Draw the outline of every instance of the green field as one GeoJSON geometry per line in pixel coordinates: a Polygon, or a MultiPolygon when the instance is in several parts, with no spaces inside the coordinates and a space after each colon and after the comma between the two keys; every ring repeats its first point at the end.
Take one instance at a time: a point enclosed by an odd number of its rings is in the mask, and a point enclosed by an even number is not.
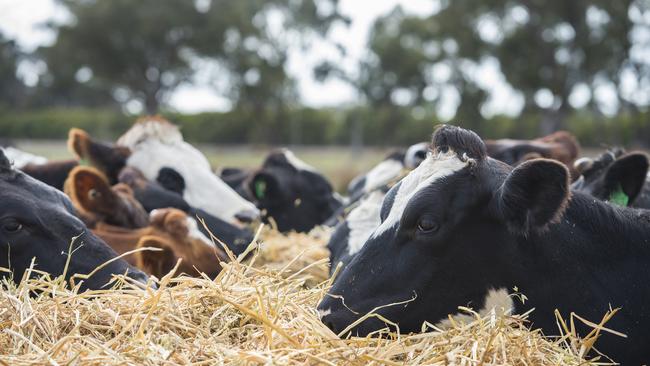
{"type": "MultiPolygon", "coordinates": [[[[390,149],[367,148],[362,150],[360,154],[354,154],[351,148],[343,147],[313,147],[299,146],[292,149],[297,156],[320,171],[328,177],[337,190],[343,192],[349,181],[360,172],[365,172],[384,158],[390,149]]],[[[215,169],[226,167],[254,168],[260,165],[267,154],[272,148],[241,146],[226,146],[204,145],[198,144],[198,148],[205,153],[215,169]]],[[[65,141],[20,140],[15,144],[23,150],[52,159],[68,159],[73,156],[68,152],[65,141]]]]}

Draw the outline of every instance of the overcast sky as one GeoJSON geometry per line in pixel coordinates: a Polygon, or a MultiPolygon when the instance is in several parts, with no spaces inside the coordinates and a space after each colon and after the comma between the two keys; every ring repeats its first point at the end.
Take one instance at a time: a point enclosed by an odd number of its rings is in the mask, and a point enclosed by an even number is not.
{"type": "MultiPolygon", "coordinates": [[[[343,45],[347,51],[344,59],[333,47],[318,43],[307,52],[302,52],[297,48],[291,51],[287,70],[297,79],[301,99],[304,104],[315,107],[336,105],[355,102],[358,98],[354,89],[340,81],[332,80],[325,83],[319,83],[313,79],[312,70],[314,65],[324,58],[336,61],[349,72],[355,73],[358,61],[366,51],[365,47],[369,31],[373,21],[399,4],[409,13],[425,16],[434,11],[434,0],[374,0],[370,1],[348,0],[340,0],[340,11],[352,19],[351,26],[336,25],[330,32],[331,39],[343,45]]],[[[54,35],[37,25],[51,19],[65,19],[66,12],[55,5],[54,0],[0,0],[0,30],[7,36],[17,40],[23,49],[30,51],[42,44],[48,44],[54,41],[54,35]]],[[[219,96],[207,85],[196,84],[180,86],[171,97],[170,105],[181,112],[190,113],[205,111],[224,110],[229,107],[227,99],[219,96]]],[[[522,104],[518,97],[504,81],[497,64],[487,62],[477,72],[480,82],[494,93],[487,106],[492,112],[501,112],[509,114],[517,114],[522,104]]],[[[451,117],[459,100],[455,94],[443,95],[444,104],[439,112],[443,117],[451,117]]],[[[18,73],[25,79],[35,81],[35,70],[23,66],[18,73]]]]}

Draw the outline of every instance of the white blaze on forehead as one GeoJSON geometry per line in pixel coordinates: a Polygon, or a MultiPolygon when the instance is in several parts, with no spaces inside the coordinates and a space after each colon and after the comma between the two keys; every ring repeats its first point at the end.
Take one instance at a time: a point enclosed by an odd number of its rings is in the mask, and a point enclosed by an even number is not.
{"type": "Polygon", "coordinates": [[[350,231],[348,242],[348,254],[353,255],[360,251],[374,230],[380,223],[380,212],[383,199],[385,194],[379,190],[371,192],[367,197],[362,200],[358,206],[351,210],[346,220],[348,226],[350,231]]]}
{"type": "Polygon", "coordinates": [[[287,149],[284,149],[283,152],[284,155],[289,164],[291,164],[297,170],[302,170],[307,171],[316,172],[316,169],[298,158],[293,152],[287,149]]]}
{"type": "Polygon", "coordinates": [[[117,145],[128,147],[132,149],[141,142],[154,139],[167,144],[171,144],[183,141],[183,137],[177,126],[174,125],[164,120],[152,118],[152,119],[137,122],[124,134],[117,140],[117,145]]]}
{"type": "MultiPolygon", "coordinates": [[[[504,287],[499,289],[490,289],[487,294],[484,303],[484,307],[477,311],[479,315],[484,318],[488,316],[496,316],[506,314],[510,314],[514,307],[514,303],[508,292],[504,287]]],[[[458,313],[450,316],[456,324],[461,322],[469,323],[477,319],[472,314],[458,313]]],[[[451,319],[447,318],[436,324],[436,327],[441,329],[450,328],[452,325],[451,319]]]]}
{"type": "Polygon", "coordinates": [[[436,181],[440,179],[451,175],[467,166],[468,162],[460,160],[454,151],[450,151],[446,153],[430,154],[420,165],[401,180],[390,211],[386,218],[373,233],[371,237],[377,237],[399,223],[405,209],[409,201],[421,190],[426,188],[436,181]]]}
{"type": "Polygon", "coordinates": [[[418,153],[423,152],[428,155],[429,144],[425,142],[415,144],[409,147],[406,152],[404,160],[407,168],[412,169],[416,168],[418,158],[416,156],[418,153]]]}
{"type": "Polygon", "coordinates": [[[6,156],[10,163],[12,163],[14,167],[19,169],[23,167],[28,164],[32,164],[41,165],[46,163],[49,161],[44,157],[39,156],[11,147],[3,148],[5,156],[6,156]]]}
{"type": "Polygon", "coordinates": [[[403,163],[397,160],[391,159],[387,159],[378,164],[366,174],[363,192],[369,192],[389,183],[400,176],[404,167],[403,163]]]}

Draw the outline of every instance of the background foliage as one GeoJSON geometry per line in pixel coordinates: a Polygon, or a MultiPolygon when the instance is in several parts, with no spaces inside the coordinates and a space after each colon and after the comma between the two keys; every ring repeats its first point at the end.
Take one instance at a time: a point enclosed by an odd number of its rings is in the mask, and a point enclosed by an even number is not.
{"type": "Polygon", "coordinates": [[[453,115],[442,118],[475,130],[485,137],[531,138],[561,128],[575,132],[584,144],[617,143],[644,145],[650,144],[650,125],[647,121],[650,96],[650,2],[646,0],[603,1],[525,0],[431,0],[436,10],[431,15],[409,14],[398,6],[373,24],[365,53],[356,73],[324,59],[313,71],[318,80],[341,79],[355,88],[360,96],[359,104],[313,110],[300,104],[294,78],[287,71],[289,46],[301,45],[306,51],[317,40],[327,42],[331,27],[350,23],[339,10],[338,0],[218,0],[196,1],[174,0],[56,0],[70,12],[69,22],[46,24],[57,35],[54,44],[26,53],[12,40],[0,37],[0,129],[2,137],[63,138],[70,126],[82,126],[107,139],[119,135],[135,118],[127,107],[140,106],[144,113],[162,113],[181,125],[187,138],[197,142],[274,144],[403,145],[423,140],[441,119],[440,108],[454,103],[453,115]],[[229,112],[181,115],[168,108],[168,98],[175,89],[189,83],[207,85],[230,100],[229,112]],[[505,117],[489,109],[495,92],[486,75],[499,72],[522,106],[519,112],[505,117]],[[25,61],[41,67],[37,84],[27,86],[16,74],[25,61]]]}

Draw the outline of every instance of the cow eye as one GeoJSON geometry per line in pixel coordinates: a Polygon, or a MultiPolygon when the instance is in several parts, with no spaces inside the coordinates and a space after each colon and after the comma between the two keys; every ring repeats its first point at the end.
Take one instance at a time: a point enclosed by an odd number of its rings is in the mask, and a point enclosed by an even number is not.
{"type": "Polygon", "coordinates": [[[6,232],[12,234],[16,233],[22,230],[23,226],[20,222],[14,219],[7,219],[9,220],[5,220],[2,224],[2,230],[6,232]]]}
{"type": "Polygon", "coordinates": [[[430,218],[423,218],[419,220],[417,227],[420,232],[426,233],[430,233],[434,232],[438,229],[438,225],[435,221],[430,218]]]}
{"type": "Polygon", "coordinates": [[[100,197],[101,195],[101,193],[95,189],[91,189],[88,191],[88,195],[90,199],[96,199],[100,197]]]}

